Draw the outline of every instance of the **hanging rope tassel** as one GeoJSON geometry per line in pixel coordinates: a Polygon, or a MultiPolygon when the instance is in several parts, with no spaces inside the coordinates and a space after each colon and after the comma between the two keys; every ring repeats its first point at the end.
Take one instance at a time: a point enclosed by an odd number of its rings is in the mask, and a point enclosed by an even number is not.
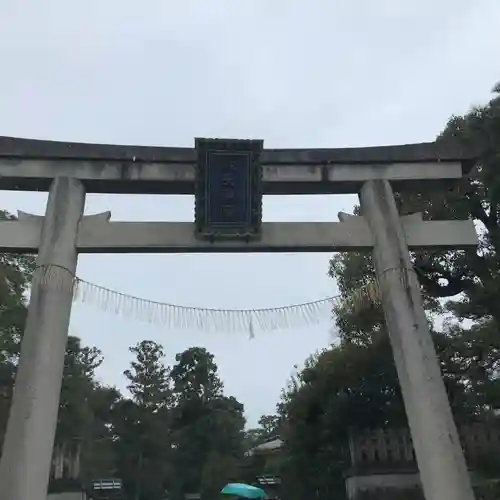
{"type": "Polygon", "coordinates": [[[360,309],[379,302],[378,288],[375,281],[355,292],[349,297],[332,296],[309,302],[271,308],[239,309],[223,309],[192,307],[154,301],[126,294],[88,282],[72,275],[69,271],[59,266],[38,266],[35,273],[35,282],[39,279],[41,286],[73,294],[73,301],[97,307],[105,312],[135,320],[164,325],[172,329],[200,330],[210,332],[231,331],[248,333],[250,339],[255,338],[255,330],[270,331],[305,327],[317,324],[323,319],[328,321],[339,309],[352,308],[360,309]]]}
{"type": "Polygon", "coordinates": [[[255,335],[254,331],[253,322],[251,321],[249,325],[249,340],[251,340],[255,338],[255,335]]]}

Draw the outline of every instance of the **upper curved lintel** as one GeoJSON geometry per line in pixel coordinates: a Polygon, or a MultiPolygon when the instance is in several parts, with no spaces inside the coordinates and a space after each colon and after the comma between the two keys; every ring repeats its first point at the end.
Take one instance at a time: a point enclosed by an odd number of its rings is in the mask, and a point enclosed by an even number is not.
{"type": "MultiPolygon", "coordinates": [[[[265,149],[260,159],[263,164],[304,164],[357,163],[378,163],[452,161],[472,162],[476,156],[472,151],[460,148],[455,144],[440,142],[429,142],[412,144],[366,147],[322,149],[265,149]]],[[[196,159],[195,148],[177,147],[112,145],[53,141],[8,137],[1,136],[0,141],[0,158],[46,159],[63,160],[88,160],[167,163],[194,163],[196,159]]]]}

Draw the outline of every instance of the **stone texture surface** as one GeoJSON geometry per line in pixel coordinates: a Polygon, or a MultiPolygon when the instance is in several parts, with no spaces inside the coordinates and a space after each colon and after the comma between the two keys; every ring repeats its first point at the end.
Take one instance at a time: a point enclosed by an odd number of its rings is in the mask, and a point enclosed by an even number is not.
{"type": "Polygon", "coordinates": [[[387,181],[369,181],[364,186],[360,195],[362,213],[367,218],[374,240],[374,260],[384,312],[407,414],[426,500],[473,500],[474,496],[464,457],[451,411],[426,316],[423,308],[418,279],[411,265],[406,239],[397,210],[391,186],[387,181]]]}
{"type": "MultiPolygon", "coordinates": [[[[182,253],[292,252],[318,252],[351,251],[373,247],[373,240],[367,221],[362,217],[343,217],[343,222],[273,223],[262,223],[262,240],[249,242],[239,241],[211,243],[194,238],[194,224],[179,222],[108,222],[107,214],[87,216],[81,221],[77,242],[77,248],[80,253],[182,253]]],[[[477,235],[472,221],[442,221],[424,222],[414,215],[401,218],[409,248],[465,248],[477,245],[477,235]]],[[[0,251],[11,252],[36,252],[39,243],[43,218],[30,217],[17,221],[0,221],[0,251]]]]}
{"type": "Polygon", "coordinates": [[[0,500],[46,500],[58,410],[66,344],[73,294],[72,285],[77,263],[76,240],[79,222],[84,210],[85,192],[79,180],[62,177],[54,179],[49,196],[46,213],[41,230],[40,245],[37,261],[37,270],[34,277],[14,393],[0,465],[0,500]]]}
{"type": "MultiPolygon", "coordinates": [[[[87,192],[181,194],[194,194],[196,153],[193,148],[130,146],[74,143],[0,137],[0,189],[48,190],[52,178],[59,176],[75,177],[84,181],[87,192]]],[[[357,193],[364,180],[383,178],[394,181],[399,189],[407,189],[410,181],[433,182],[442,179],[454,179],[469,171],[474,162],[475,153],[458,149],[450,144],[439,143],[421,143],[403,145],[356,148],[324,149],[265,149],[260,158],[263,168],[263,194],[290,194],[357,193]]]]}

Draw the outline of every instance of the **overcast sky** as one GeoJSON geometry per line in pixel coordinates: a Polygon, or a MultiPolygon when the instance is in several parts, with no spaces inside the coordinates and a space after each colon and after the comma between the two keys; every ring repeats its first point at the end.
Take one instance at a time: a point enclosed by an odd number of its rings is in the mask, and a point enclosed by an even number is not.
{"type": "MultiPolygon", "coordinates": [[[[0,135],[85,142],[177,146],[194,146],[194,137],[264,138],[265,147],[339,147],[432,141],[452,114],[465,113],[471,105],[486,101],[495,82],[500,79],[498,63],[500,51],[500,2],[496,0],[425,0],[406,2],[399,0],[239,0],[164,0],[0,1],[0,135]]],[[[335,284],[326,276],[329,254],[250,255],[80,256],[78,275],[89,281],[157,301],[211,307],[268,307],[312,300],[335,293],[335,284]]],[[[210,334],[176,331],[121,319],[87,307],[75,306],[70,332],[102,350],[106,359],[98,374],[104,382],[124,388],[123,372],[130,360],[127,347],[145,338],[163,343],[170,362],[177,351],[200,344],[215,354],[227,392],[244,402],[250,425],[263,413],[273,412],[279,394],[295,364],[330,342],[328,321],[315,328],[260,334],[252,341],[245,334],[210,334]]],[[[88,195],[87,214],[111,209],[114,220],[193,220],[192,197],[88,195]]],[[[269,221],[333,221],[338,210],[351,211],[355,197],[266,197],[263,216],[269,221]]],[[[46,198],[44,194],[2,192],[0,208],[43,214],[46,198]]]]}

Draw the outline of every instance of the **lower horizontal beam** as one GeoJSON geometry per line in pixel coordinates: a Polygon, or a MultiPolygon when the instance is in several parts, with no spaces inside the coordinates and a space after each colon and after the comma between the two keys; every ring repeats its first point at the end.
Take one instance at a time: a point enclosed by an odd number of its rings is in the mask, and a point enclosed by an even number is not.
{"type": "MultiPolygon", "coordinates": [[[[363,217],[348,217],[344,222],[274,222],[264,223],[262,227],[262,240],[253,242],[233,241],[211,243],[196,239],[194,235],[194,224],[181,222],[107,222],[102,219],[90,217],[81,221],[77,244],[77,248],[80,253],[261,253],[292,252],[334,252],[353,251],[371,248],[373,243],[369,228],[363,217]]],[[[472,221],[436,221],[424,222],[411,216],[402,218],[408,244],[411,249],[426,248],[440,248],[444,249],[473,247],[477,245],[477,235],[472,221]]],[[[38,247],[42,218],[35,217],[16,221],[0,221],[0,252],[21,253],[35,253],[38,247]]]]}

